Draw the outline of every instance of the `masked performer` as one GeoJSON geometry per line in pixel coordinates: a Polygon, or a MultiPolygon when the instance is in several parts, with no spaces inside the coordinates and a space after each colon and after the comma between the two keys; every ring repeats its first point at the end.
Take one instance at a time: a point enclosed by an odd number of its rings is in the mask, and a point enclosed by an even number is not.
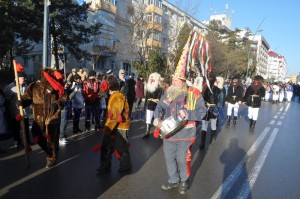
{"type": "Polygon", "coordinates": [[[107,118],[104,126],[100,157],[101,166],[97,170],[99,174],[105,173],[111,171],[111,157],[114,151],[116,156],[119,160],[120,164],[119,172],[125,172],[130,171],[132,166],[130,157],[127,132],[129,129],[130,124],[129,111],[129,106],[127,101],[125,95],[121,93],[118,81],[113,75],[109,75],[106,80],[109,85],[110,95],[107,108],[107,118]]]}
{"type": "Polygon", "coordinates": [[[255,126],[256,122],[258,118],[259,109],[261,106],[261,99],[264,97],[265,93],[265,89],[263,86],[263,77],[259,75],[258,75],[254,77],[254,80],[252,84],[247,89],[244,98],[244,103],[245,101],[248,107],[248,115],[250,122],[250,130],[253,130],[255,126]]]}
{"type": "Polygon", "coordinates": [[[160,78],[161,77],[160,74],[156,73],[151,73],[153,74],[150,74],[148,81],[146,85],[146,95],[145,99],[146,117],[146,131],[142,138],[145,138],[149,136],[150,132],[150,128],[152,121],[153,117],[153,113],[161,96],[163,92],[163,91],[159,84],[160,78]]]}
{"type": "Polygon", "coordinates": [[[162,120],[171,116],[175,118],[179,117],[185,120],[183,127],[178,129],[173,136],[166,136],[163,140],[163,146],[169,178],[167,183],[161,186],[161,190],[168,190],[179,186],[179,193],[184,195],[189,187],[189,181],[191,157],[191,145],[195,142],[196,128],[196,120],[200,121],[206,111],[204,104],[204,102],[199,90],[193,87],[187,88],[185,75],[184,74],[184,69],[180,69],[183,64],[178,64],[176,71],[172,79],[172,85],[168,88],[163,96],[158,103],[154,115],[154,125],[159,127],[163,124],[162,120]]]}
{"type": "Polygon", "coordinates": [[[238,116],[239,105],[242,103],[243,98],[244,90],[242,85],[238,83],[238,79],[234,78],[232,81],[232,82],[228,88],[228,92],[226,101],[228,105],[227,114],[227,121],[226,126],[229,126],[230,124],[232,112],[233,109],[233,125],[236,125],[236,123],[238,116]]]}
{"type": "Polygon", "coordinates": [[[27,89],[22,97],[22,105],[25,106],[32,104],[33,113],[34,119],[32,126],[32,132],[35,142],[43,149],[46,154],[47,168],[54,166],[56,163],[58,152],[59,131],[61,118],[61,110],[68,96],[63,95],[64,91],[64,88],[61,83],[63,76],[61,73],[51,68],[45,68],[41,73],[41,79],[29,85],[28,89],[27,89]]]}

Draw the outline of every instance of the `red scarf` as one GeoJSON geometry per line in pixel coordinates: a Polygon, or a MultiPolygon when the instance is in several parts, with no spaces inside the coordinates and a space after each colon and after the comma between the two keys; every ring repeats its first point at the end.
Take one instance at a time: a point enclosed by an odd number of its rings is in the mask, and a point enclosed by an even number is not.
{"type": "Polygon", "coordinates": [[[48,74],[49,73],[44,72],[44,74],[43,72],[44,76],[49,83],[52,87],[54,90],[58,91],[59,97],[61,97],[63,95],[64,91],[64,87],[57,81],[48,74]]]}

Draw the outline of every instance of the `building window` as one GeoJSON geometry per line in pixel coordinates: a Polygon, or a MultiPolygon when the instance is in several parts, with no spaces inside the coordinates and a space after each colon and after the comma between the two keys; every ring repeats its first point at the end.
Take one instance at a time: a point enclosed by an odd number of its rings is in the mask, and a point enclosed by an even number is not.
{"type": "Polygon", "coordinates": [[[124,71],[125,70],[126,75],[129,75],[131,72],[131,67],[130,63],[125,63],[124,61],[123,66],[124,71]]]}
{"type": "Polygon", "coordinates": [[[109,4],[116,5],[116,0],[103,0],[104,2],[108,2],[109,4]]]}
{"type": "Polygon", "coordinates": [[[152,31],[150,35],[150,38],[152,38],[159,41],[161,40],[161,33],[159,31],[153,30],[152,31]]]}
{"type": "Polygon", "coordinates": [[[161,8],[162,8],[162,1],[160,0],[144,0],[144,4],[150,5],[153,4],[158,7],[161,8]]]}
{"type": "Polygon", "coordinates": [[[29,60],[27,56],[24,56],[23,59],[24,67],[28,67],[28,60],[29,60]]]}

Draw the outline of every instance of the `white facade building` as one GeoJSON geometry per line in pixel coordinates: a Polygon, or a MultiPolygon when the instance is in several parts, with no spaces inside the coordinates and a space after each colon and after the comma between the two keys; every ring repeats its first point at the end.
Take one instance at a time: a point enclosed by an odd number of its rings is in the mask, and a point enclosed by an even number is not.
{"type": "MultiPolygon", "coordinates": [[[[111,68],[116,75],[119,69],[124,68],[128,74],[135,70],[131,65],[131,61],[135,61],[134,55],[137,51],[132,51],[132,41],[134,33],[132,20],[134,12],[139,8],[134,6],[138,3],[144,5],[144,22],[146,22],[145,28],[152,31],[145,43],[147,48],[155,47],[159,47],[164,55],[168,57],[169,54],[177,48],[177,37],[184,23],[189,24],[191,28],[198,30],[200,32],[207,32],[206,26],[175,6],[164,0],[124,0],[120,1],[114,0],[85,0],[86,3],[92,3],[88,12],[88,23],[92,24],[101,23],[100,34],[93,37],[91,43],[82,45],[81,48],[85,50],[91,55],[91,59],[82,59],[78,61],[69,54],[66,48],[64,52],[67,59],[65,64],[67,74],[74,68],[82,67],[88,70],[94,69],[98,72],[105,72],[111,68]]],[[[36,79],[38,72],[42,67],[42,44],[36,44],[32,52],[25,56],[19,57],[16,59],[25,66],[25,70],[28,75],[34,75],[36,79]]],[[[60,69],[63,69],[64,64],[60,59],[59,64],[60,69]]],[[[54,57],[51,60],[51,66],[54,66],[54,57]]],[[[142,46],[134,50],[141,50],[142,46]]]]}
{"type": "Polygon", "coordinates": [[[269,44],[268,43],[265,38],[261,35],[256,35],[254,36],[249,36],[249,40],[252,41],[251,45],[250,47],[252,52],[254,52],[255,58],[256,59],[251,62],[256,64],[256,75],[260,75],[264,78],[266,79],[268,76],[268,52],[270,48],[269,44]]]}
{"type": "Polygon", "coordinates": [[[268,54],[268,79],[275,82],[285,82],[285,78],[287,69],[287,63],[284,57],[272,51],[269,51],[268,54]]]}

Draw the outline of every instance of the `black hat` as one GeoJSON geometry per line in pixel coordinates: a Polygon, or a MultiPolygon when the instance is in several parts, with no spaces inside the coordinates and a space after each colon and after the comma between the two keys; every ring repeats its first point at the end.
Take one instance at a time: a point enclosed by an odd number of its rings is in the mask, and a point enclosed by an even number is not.
{"type": "Polygon", "coordinates": [[[75,74],[74,76],[74,80],[81,79],[81,76],[79,74],[75,74]]]}
{"type": "Polygon", "coordinates": [[[107,78],[107,80],[106,80],[110,87],[110,90],[113,91],[118,91],[120,89],[119,86],[118,80],[113,75],[109,75],[107,78]]]}
{"type": "Polygon", "coordinates": [[[256,75],[254,78],[254,80],[259,80],[263,81],[265,79],[260,75],[256,75]]]}
{"type": "Polygon", "coordinates": [[[136,75],[133,73],[133,72],[129,74],[134,77],[136,75]]]}
{"type": "Polygon", "coordinates": [[[90,70],[88,74],[88,76],[96,76],[96,71],[94,70],[90,70]]]}
{"type": "Polygon", "coordinates": [[[18,72],[18,77],[26,77],[26,74],[22,71],[23,72],[18,72]]]}

